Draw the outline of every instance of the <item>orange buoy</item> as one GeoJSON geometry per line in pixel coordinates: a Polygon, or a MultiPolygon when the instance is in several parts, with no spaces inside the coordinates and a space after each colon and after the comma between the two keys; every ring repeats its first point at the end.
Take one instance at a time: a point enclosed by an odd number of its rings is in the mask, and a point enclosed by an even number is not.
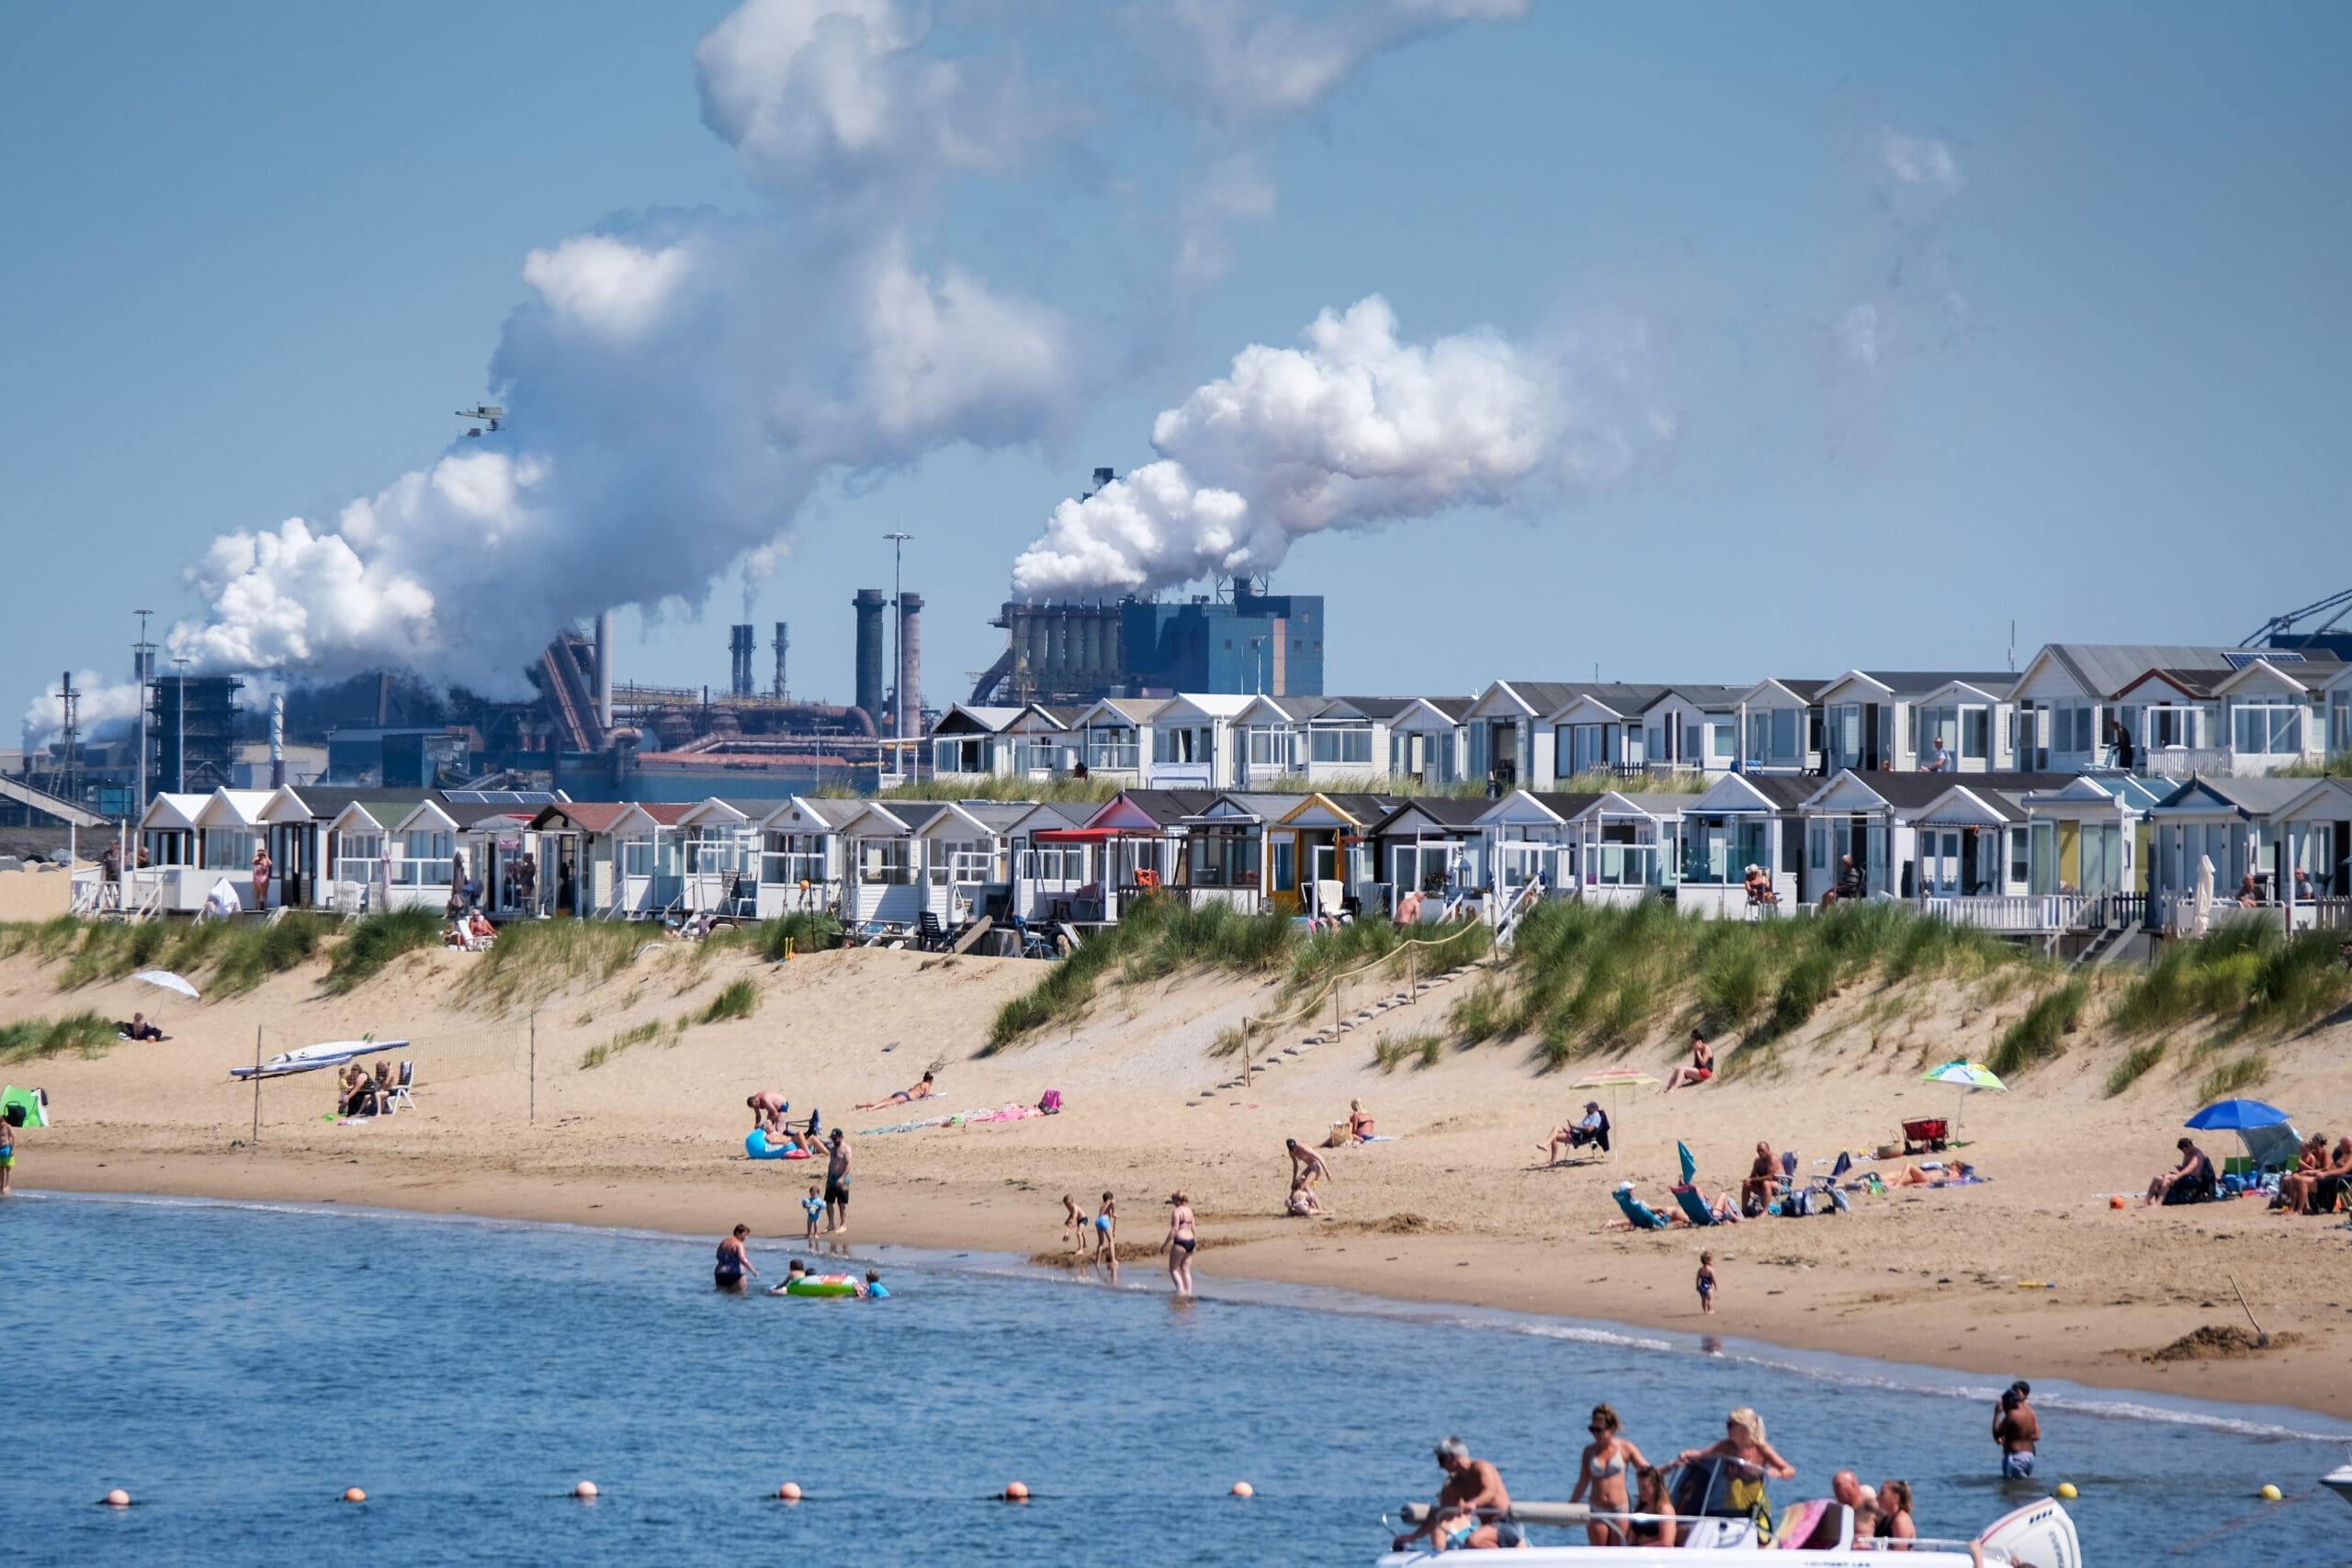
{"type": "Polygon", "coordinates": [[[1003,1494],[1004,1500],[1011,1502],[1026,1502],[1029,1498],[1029,1490],[1023,1482],[1013,1481],[1007,1485],[1003,1494]]]}
{"type": "Polygon", "coordinates": [[[787,1503],[797,1503],[802,1499],[803,1494],[801,1487],[796,1483],[786,1482],[780,1486],[776,1495],[779,1499],[787,1503]]]}
{"type": "Polygon", "coordinates": [[[2109,1206],[2111,1210],[2122,1210],[2125,1206],[2125,1201],[2120,1196],[2110,1196],[2109,1201],[2109,1206]]]}
{"type": "Polygon", "coordinates": [[[109,1491],[101,1501],[107,1506],[119,1508],[129,1506],[131,1500],[127,1491],[118,1488],[109,1491]]]}
{"type": "Polygon", "coordinates": [[[365,1503],[368,1499],[368,1494],[360,1487],[354,1486],[346,1489],[342,1499],[347,1503],[365,1503]]]}
{"type": "Polygon", "coordinates": [[[599,1496],[599,1489],[594,1482],[586,1480],[578,1482],[572,1491],[572,1496],[584,1500],[594,1500],[599,1496]]]}
{"type": "Polygon", "coordinates": [[[1247,1480],[1236,1482],[1231,1488],[1231,1495],[1238,1498],[1247,1499],[1254,1496],[1254,1487],[1247,1480]]]}

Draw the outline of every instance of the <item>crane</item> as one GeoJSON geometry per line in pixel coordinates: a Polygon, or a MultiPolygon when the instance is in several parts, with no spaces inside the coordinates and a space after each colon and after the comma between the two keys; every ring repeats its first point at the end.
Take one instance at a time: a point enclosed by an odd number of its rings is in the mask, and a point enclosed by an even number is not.
{"type": "Polygon", "coordinates": [[[483,426],[469,429],[465,434],[469,437],[480,437],[487,430],[493,433],[499,430],[505,412],[504,407],[498,405],[480,404],[473,408],[456,411],[457,418],[484,421],[483,426]]]}
{"type": "Polygon", "coordinates": [[[2266,639],[2292,631],[2298,624],[2316,615],[2325,615],[2326,618],[2312,628],[2309,636],[2315,637],[2329,631],[2352,612],[2352,590],[2346,590],[2289,613],[2272,616],[2239,644],[2239,648],[2252,648],[2266,639]]]}

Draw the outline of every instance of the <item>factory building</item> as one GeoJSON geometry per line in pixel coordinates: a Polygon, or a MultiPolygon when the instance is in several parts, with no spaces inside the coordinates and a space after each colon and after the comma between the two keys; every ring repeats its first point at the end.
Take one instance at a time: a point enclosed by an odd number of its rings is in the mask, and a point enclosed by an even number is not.
{"type": "Polygon", "coordinates": [[[1177,692],[1317,696],[1324,694],[1325,606],[1321,595],[1269,593],[1261,582],[1235,579],[1229,596],[1204,595],[1168,602],[1130,598],[1109,604],[1006,604],[996,624],[1007,631],[1007,648],[974,688],[974,705],[1083,704],[1107,697],[1167,695],[1177,692]]]}

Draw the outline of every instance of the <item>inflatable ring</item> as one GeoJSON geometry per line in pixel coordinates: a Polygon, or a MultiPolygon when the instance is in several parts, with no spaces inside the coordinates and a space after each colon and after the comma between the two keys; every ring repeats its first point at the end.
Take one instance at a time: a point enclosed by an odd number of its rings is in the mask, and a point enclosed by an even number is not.
{"type": "Polygon", "coordinates": [[[746,1136],[745,1148],[748,1157],[756,1160],[777,1159],[806,1159],[812,1157],[805,1148],[771,1145],[763,1131],[755,1129],[746,1136]]]}
{"type": "Polygon", "coordinates": [[[823,1275],[805,1275],[787,1283],[786,1290],[787,1294],[797,1296],[845,1297],[857,1295],[858,1283],[854,1277],[845,1274],[823,1275]]]}

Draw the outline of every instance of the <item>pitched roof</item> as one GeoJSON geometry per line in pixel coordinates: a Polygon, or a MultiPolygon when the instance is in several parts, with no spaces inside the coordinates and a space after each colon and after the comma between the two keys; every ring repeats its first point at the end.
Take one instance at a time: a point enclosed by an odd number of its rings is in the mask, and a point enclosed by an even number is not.
{"type": "Polygon", "coordinates": [[[675,826],[680,818],[697,803],[558,802],[542,807],[532,820],[535,827],[543,827],[554,821],[567,821],[580,830],[594,833],[607,833],[623,816],[632,810],[641,810],[661,826],[675,826]]]}
{"type": "Polygon", "coordinates": [[[2281,809],[2310,791],[2313,781],[2308,778],[2263,776],[2243,777],[2201,775],[2187,780],[2157,809],[2194,809],[2208,804],[2196,798],[2200,793],[2220,804],[2256,816],[2265,816],[2281,809]]]}
{"type": "Polygon", "coordinates": [[[1492,803],[1485,796],[1412,796],[1400,802],[1370,829],[1375,834],[1384,832],[1395,822],[1409,814],[1417,813],[1444,827],[1471,829],[1492,803]]]}
{"type": "Polygon", "coordinates": [[[1667,695],[1678,696],[1695,706],[1705,708],[1734,706],[1752,687],[1748,686],[1706,683],[1672,682],[1660,688],[1661,698],[1667,695]]]}
{"type": "MultiPolygon", "coordinates": [[[[1839,682],[1857,673],[1880,684],[1897,696],[1922,695],[1956,682],[1974,686],[1995,696],[2004,696],[2017,685],[2018,675],[2011,671],[1975,671],[1943,670],[1918,671],[1856,670],[1839,677],[1839,682]]],[[[1838,681],[1823,682],[1824,688],[1838,684],[1838,681]]]]}
{"type": "MultiPolygon", "coordinates": [[[[1867,772],[1844,770],[1898,810],[1917,810],[1955,787],[1967,787],[1982,795],[1990,790],[2011,794],[2061,788],[2081,775],[2063,773],[1987,773],[1962,774],[1913,772],[1867,772]]],[[[1826,784],[1816,783],[1812,794],[1818,794],[1838,781],[1834,778],[1826,784]]]]}
{"type": "Polygon", "coordinates": [[[1179,789],[1133,789],[1125,791],[1117,798],[1126,802],[1156,822],[1170,826],[1204,811],[1218,797],[1216,791],[1179,789]]]}
{"type": "MultiPolygon", "coordinates": [[[[2112,695],[2150,670],[2234,671],[2235,666],[2267,650],[2245,650],[2206,645],[2154,645],[2055,643],[2046,645],[2039,657],[2048,657],[2070,676],[2083,692],[2100,696],[2112,695]]],[[[2334,665],[2340,661],[2324,649],[2300,649],[2308,663],[2334,665]]]]}

